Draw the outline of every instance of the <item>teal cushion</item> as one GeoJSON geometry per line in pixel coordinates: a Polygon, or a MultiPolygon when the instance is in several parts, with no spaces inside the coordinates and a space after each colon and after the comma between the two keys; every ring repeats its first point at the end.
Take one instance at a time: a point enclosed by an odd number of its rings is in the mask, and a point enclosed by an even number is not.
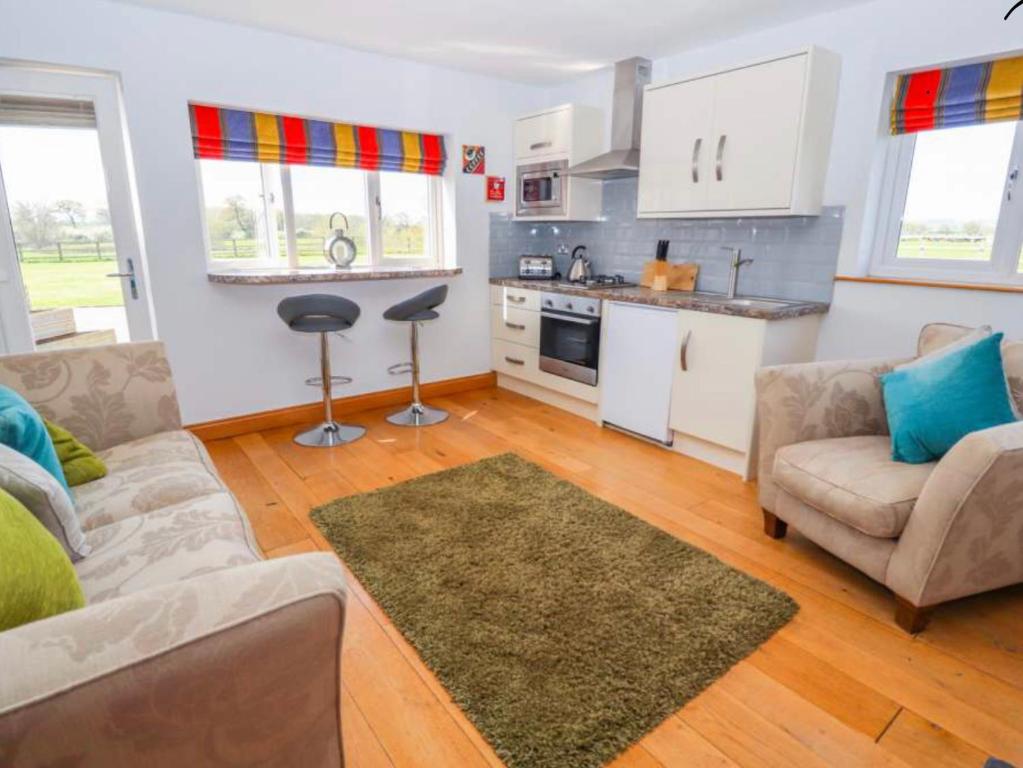
{"type": "Polygon", "coordinates": [[[881,376],[884,400],[892,439],[892,456],[894,460],[914,464],[937,460],[969,433],[1015,421],[1001,355],[1002,333],[996,333],[971,344],[936,353],[881,376]]]}
{"type": "Polygon", "coordinates": [[[36,462],[56,478],[69,493],[69,489],[52,440],[41,417],[29,403],[17,392],[7,387],[0,386],[0,442],[36,462]]]}

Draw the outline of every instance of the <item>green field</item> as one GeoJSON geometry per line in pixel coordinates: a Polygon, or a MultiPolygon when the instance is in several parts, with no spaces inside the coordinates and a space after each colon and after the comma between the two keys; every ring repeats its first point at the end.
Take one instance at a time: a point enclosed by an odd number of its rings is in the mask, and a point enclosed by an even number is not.
{"type": "Polygon", "coordinates": [[[117,270],[117,261],[70,261],[61,263],[49,262],[43,263],[27,262],[21,264],[22,275],[30,299],[31,309],[36,310],[69,306],[86,307],[107,307],[123,305],[121,280],[114,278],[106,278],[106,274],[117,270]]]}
{"type": "Polygon", "coordinates": [[[977,243],[950,241],[922,241],[918,238],[900,238],[898,253],[899,258],[955,259],[983,261],[989,259],[991,254],[991,245],[989,241],[984,241],[977,243]]]}

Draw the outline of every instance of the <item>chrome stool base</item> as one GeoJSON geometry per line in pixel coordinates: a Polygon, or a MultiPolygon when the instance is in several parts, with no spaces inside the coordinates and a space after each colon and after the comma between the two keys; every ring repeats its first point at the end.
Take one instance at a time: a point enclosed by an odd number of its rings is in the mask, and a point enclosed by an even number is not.
{"type": "Polygon", "coordinates": [[[414,404],[385,418],[388,422],[395,425],[414,427],[434,425],[446,421],[449,415],[447,411],[420,404],[414,404]]]}
{"type": "Polygon", "coordinates": [[[310,429],[296,433],[293,439],[295,443],[308,447],[331,447],[348,444],[357,440],[365,435],[366,430],[363,426],[343,424],[330,420],[310,429]]]}

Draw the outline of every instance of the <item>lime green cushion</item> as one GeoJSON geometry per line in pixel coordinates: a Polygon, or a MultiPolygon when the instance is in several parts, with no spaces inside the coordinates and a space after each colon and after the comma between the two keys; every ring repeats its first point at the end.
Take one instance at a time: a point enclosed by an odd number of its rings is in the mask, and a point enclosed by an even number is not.
{"type": "Polygon", "coordinates": [[[44,419],[45,426],[53,443],[65,477],[69,486],[77,486],[106,476],[107,469],[104,463],[86,446],[65,429],[44,419]]]}
{"type": "Polygon", "coordinates": [[[77,575],[68,556],[58,542],[25,507],[6,492],[0,489],[0,631],[85,606],[85,600],[77,575]]]}

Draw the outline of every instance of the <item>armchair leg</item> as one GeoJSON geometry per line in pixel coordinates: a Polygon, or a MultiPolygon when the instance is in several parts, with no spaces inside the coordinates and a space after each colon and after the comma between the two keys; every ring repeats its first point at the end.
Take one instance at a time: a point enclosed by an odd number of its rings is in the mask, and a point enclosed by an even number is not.
{"type": "Polygon", "coordinates": [[[784,538],[787,532],[787,523],[765,509],[762,508],[764,525],[764,530],[767,536],[774,539],[779,539],[784,538]]]}
{"type": "Polygon", "coordinates": [[[918,607],[896,594],[896,609],[895,620],[897,625],[909,634],[917,634],[925,628],[930,618],[934,606],[918,607]]]}

